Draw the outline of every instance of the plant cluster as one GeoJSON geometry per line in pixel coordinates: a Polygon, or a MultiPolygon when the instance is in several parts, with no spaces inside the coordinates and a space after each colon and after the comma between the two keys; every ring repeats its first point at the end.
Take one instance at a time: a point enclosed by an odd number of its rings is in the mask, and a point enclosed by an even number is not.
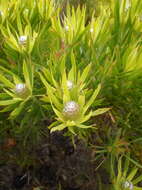
{"type": "MultiPolygon", "coordinates": [[[[73,7],[67,4],[64,12],[60,3],[53,0],[1,0],[0,3],[0,136],[2,141],[9,136],[19,142],[21,146],[26,146],[35,143],[49,131],[51,133],[58,131],[62,131],[64,135],[69,136],[73,142],[76,137],[85,140],[88,146],[92,147],[95,154],[95,160],[101,160],[99,167],[104,167],[109,172],[111,184],[107,189],[121,190],[119,189],[137,190],[141,189],[140,184],[142,178],[140,174],[142,166],[141,164],[142,136],[142,66],[141,62],[142,58],[141,44],[142,28],[142,3],[138,0],[113,0],[108,3],[99,2],[99,14],[96,15],[94,11],[87,15],[88,6],[81,6],[73,7]],[[122,160],[126,159],[123,172],[122,165],[122,160]],[[140,177],[134,178],[137,172],[140,177]],[[131,171],[127,177],[128,168],[131,171]],[[96,140],[93,139],[93,134],[95,134],[96,140]]],[[[99,189],[103,188],[100,182],[99,189]]]]}

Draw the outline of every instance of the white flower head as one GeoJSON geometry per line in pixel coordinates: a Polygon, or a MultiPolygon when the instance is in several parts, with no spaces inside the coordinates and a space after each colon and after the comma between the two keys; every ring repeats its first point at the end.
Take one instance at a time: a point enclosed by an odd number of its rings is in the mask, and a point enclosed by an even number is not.
{"type": "Polygon", "coordinates": [[[71,118],[77,116],[79,112],[79,105],[74,101],[70,101],[66,103],[64,107],[63,112],[66,117],[71,118]]]}
{"type": "Polygon", "coordinates": [[[19,39],[19,44],[23,45],[24,44],[25,44],[27,40],[27,36],[23,35],[24,36],[20,36],[19,39]]]}
{"type": "Polygon", "coordinates": [[[69,26],[67,24],[65,27],[65,31],[69,31],[69,26]]]}
{"type": "Polygon", "coordinates": [[[74,86],[73,82],[70,80],[67,81],[67,86],[68,90],[71,90],[74,86]]]}
{"type": "Polygon", "coordinates": [[[94,31],[94,29],[92,28],[90,28],[90,33],[93,33],[94,31]]]}
{"type": "Polygon", "coordinates": [[[132,182],[128,181],[125,181],[123,184],[123,188],[126,190],[133,190],[133,186],[132,182]]]}
{"type": "Polygon", "coordinates": [[[3,11],[0,11],[0,15],[3,16],[4,15],[3,11]]]}
{"type": "Polygon", "coordinates": [[[15,92],[19,94],[20,93],[21,93],[25,92],[26,86],[25,84],[21,83],[17,84],[16,84],[15,88],[15,92]]]}

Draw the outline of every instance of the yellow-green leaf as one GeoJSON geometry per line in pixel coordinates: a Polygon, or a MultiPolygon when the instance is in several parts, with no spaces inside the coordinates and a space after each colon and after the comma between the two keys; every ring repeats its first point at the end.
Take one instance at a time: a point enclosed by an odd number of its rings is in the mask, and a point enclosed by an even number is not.
{"type": "Polygon", "coordinates": [[[60,131],[66,128],[66,127],[68,127],[63,124],[59,125],[55,127],[53,127],[50,131],[51,133],[55,131],[60,131]]]}
{"type": "Polygon", "coordinates": [[[6,86],[10,88],[14,88],[16,86],[5,77],[0,74],[0,81],[6,86]]]}
{"type": "Polygon", "coordinates": [[[112,108],[100,108],[98,109],[92,113],[92,116],[95,116],[100,115],[110,110],[112,108]]]}
{"type": "Polygon", "coordinates": [[[90,99],[87,103],[83,110],[83,113],[85,113],[91,105],[92,105],[96,98],[101,88],[101,87],[100,83],[97,88],[94,92],[90,99]]]}
{"type": "Polygon", "coordinates": [[[16,99],[8,100],[0,101],[0,106],[5,106],[17,103],[18,102],[22,101],[22,99],[14,98],[16,99]]]}

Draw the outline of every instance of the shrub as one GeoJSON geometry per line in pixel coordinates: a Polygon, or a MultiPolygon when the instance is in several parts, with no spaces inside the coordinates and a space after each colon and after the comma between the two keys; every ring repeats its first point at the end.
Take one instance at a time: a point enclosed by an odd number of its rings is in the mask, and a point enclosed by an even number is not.
{"type": "MultiPolygon", "coordinates": [[[[141,46],[141,13],[142,3],[137,0],[130,1],[122,0],[111,1],[103,4],[97,1],[99,9],[99,14],[95,15],[93,7],[88,16],[86,13],[92,5],[92,1],[87,1],[86,6],[82,6],[83,0],[80,6],[71,7],[68,3],[63,12],[62,6],[53,0],[41,0],[37,1],[33,0],[9,0],[0,2],[0,93],[0,131],[1,139],[6,138],[7,130],[14,139],[18,139],[21,146],[31,145],[38,142],[44,133],[60,131],[74,141],[76,137],[82,139],[93,148],[98,157],[103,159],[104,165],[109,172],[111,181],[115,182],[111,187],[117,190],[119,185],[117,183],[120,177],[121,165],[121,156],[125,156],[137,169],[132,170],[128,180],[133,178],[138,168],[141,169],[140,157],[137,153],[141,148],[142,120],[141,116],[142,112],[142,68],[141,61],[142,57],[141,46]],[[115,165],[117,163],[119,172],[115,174],[116,170],[115,165]],[[92,137],[94,133],[98,138],[94,141],[92,137]],[[136,146],[138,141],[140,149],[136,146]],[[45,126],[45,121],[49,125],[45,126]],[[134,151],[132,147],[137,147],[134,151]]],[[[141,176],[135,180],[135,184],[139,183],[141,176]]],[[[134,190],[141,189],[140,187],[134,187],[134,190]]]]}

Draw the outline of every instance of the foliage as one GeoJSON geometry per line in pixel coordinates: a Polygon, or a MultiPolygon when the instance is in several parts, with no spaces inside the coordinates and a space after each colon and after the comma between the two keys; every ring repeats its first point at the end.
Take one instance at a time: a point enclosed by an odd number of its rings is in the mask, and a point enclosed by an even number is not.
{"type": "Polygon", "coordinates": [[[74,134],[78,133],[79,132],[80,133],[82,128],[83,129],[92,128],[92,124],[88,126],[83,124],[93,116],[99,115],[104,113],[110,109],[108,108],[101,108],[94,111],[89,110],[90,106],[94,103],[95,105],[95,100],[100,90],[101,86],[99,84],[98,86],[94,91],[90,97],[89,92],[93,91],[90,89],[86,89],[87,78],[91,65],[87,66],[82,73],[78,71],[77,73],[77,69],[74,56],[75,55],[71,54],[71,61],[72,67],[68,74],[66,72],[64,69],[65,67],[64,59],[62,60],[61,67],[61,78],[57,79],[61,82],[60,83],[56,82],[52,73],[52,72],[47,69],[43,69],[44,76],[40,74],[41,79],[44,84],[45,84],[47,91],[47,96],[43,97],[44,102],[50,102],[55,113],[57,117],[58,122],[53,122],[49,128],[51,128],[51,132],[58,130],[62,130],[68,127],[69,131],[74,134]],[[71,111],[69,106],[69,109],[66,105],[65,107],[66,104],[72,105],[76,108],[71,108],[75,110],[71,111]],[[75,130],[75,126],[76,127],[80,128],[77,131],[77,128],[75,130]],[[49,80],[51,83],[50,85],[48,82],[49,80]]]}
{"type": "MultiPolygon", "coordinates": [[[[126,157],[125,167],[131,171],[126,180],[131,181],[137,172],[141,172],[141,155],[137,151],[141,152],[142,118],[142,63],[141,39],[142,31],[142,11],[142,2],[138,0],[132,0],[90,1],[79,1],[80,6],[71,1],[65,5],[63,1],[45,0],[0,0],[0,135],[1,139],[7,138],[7,133],[11,135],[13,139],[18,139],[20,146],[29,146],[37,143],[39,139],[50,132],[62,131],[62,133],[73,138],[82,138],[86,140],[86,144],[91,146],[98,158],[104,160],[100,166],[109,171],[110,178],[111,180],[113,175],[113,188],[118,189],[122,181],[123,175],[121,168],[122,156],[126,157]],[[114,167],[117,162],[118,166],[118,172],[114,167]],[[128,167],[128,160],[132,163],[128,167]],[[97,7],[95,12],[93,5],[97,7]],[[97,138],[93,139],[94,133],[97,138]],[[137,147],[134,152],[133,147],[137,147]],[[139,147],[136,146],[139,141],[139,147]],[[130,156],[126,155],[128,151],[130,156]]],[[[141,174],[139,178],[134,179],[134,185],[138,183],[141,179],[141,174]]],[[[138,184],[133,190],[141,189],[138,184]]],[[[124,168],[124,173],[128,172],[124,168]]]]}
{"type": "Polygon", "coordinates": [[[130,172],[129,169],[129,164],[130,164],[128,159],[125,160],[124,165],[125,166],[122,166],[123,164],[122,165],[123,161],[122,163],[123,158],[120,158],[118,161],[118,167],[117,176],[113,179],[113,183],[114,185],[113,189],[117,190],[120,189],[132,189],[137,190],[142,189],[138,187],[135,185],[142,181],[142,175],[141,175],[137,177],[135,177],[137,173],[138,169],[137,167],[133,167],[130,172]]]}

